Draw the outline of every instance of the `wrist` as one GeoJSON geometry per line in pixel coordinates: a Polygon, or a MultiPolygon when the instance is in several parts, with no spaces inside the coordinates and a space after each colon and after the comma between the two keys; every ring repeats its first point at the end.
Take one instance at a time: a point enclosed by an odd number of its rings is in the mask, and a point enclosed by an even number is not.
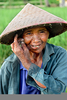
{"type": "Polygon", "coordinates": [[[32,63],[30,63],[32,62],[28,63],[28,65],[26,69],[29,70],[30,67],[32,63]]]}
{"type": "Polygon", "coordinates": [[[21,61],[22,64],[28,71],[32,63],[27,61],[28,62],[25,62],[21,61]]]}

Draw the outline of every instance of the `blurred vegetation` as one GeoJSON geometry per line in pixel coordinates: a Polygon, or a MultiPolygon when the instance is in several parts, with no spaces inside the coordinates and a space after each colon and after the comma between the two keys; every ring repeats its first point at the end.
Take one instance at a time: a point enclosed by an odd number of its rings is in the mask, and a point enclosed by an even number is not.
{"type": "MultiPolygon", "coordinates": [[[[15,16],[21,9],[0,9],[0,35],[2,32],[8,24],[15,16]],[[8,14],[8,12],[9,12],[9,13],[8,14]]],[[[5,58],[6,58],[12,53],[10,45],[8,46],[9,45],[4,45],[0,44],[0,67],[3,62],[5,58]]]]}
{"type": "MultiPolygon", "coordinates": [[[[19,6],[24,5],[28,3],[30,3],[34,5],[45,5],[45,0],[0,0],[0,2],[2,2],[0,5],[0,7],[3,6],[7,8],[7,6],[19,6]],[[4,2],[5,2],[5,3],[4,4],[4,2]]],[[[59,5],[59,0],[48,0],[50,5],[53,4],[59,5]]]]}
{"type": "MultiPolygon", "coordinates": [[[[16,15],[21,9],[22,8],[14,9],[9,9],[5,8],[5,9],[0,8],[0,35],[2,32],[8,24],[16,15]]],[[[62,18],[67,21],[67,8],[65,7],[62,8],[58,7],[40,7],[43,9],[55,15],[57,15],[57,16],[62,18]]],[[[55,37],[48,40],[48,42],[55,45],[60,46],[66,49],[67,51],[67,32],[64,32],[64,33],[60,35],[55,37]]],[[[2,64],[7,57],[13,53],[10,46],[9,44],[8,46],[3,44],[4,45],[0,44],[0,68],[2,64]]],[[[33,1],[36,1],[34,0],[19,0],[21,1],[17,0],[12,0],[11,1],[11,2],[15,1],[18,1],[16,3],[11,3],[12,6],[20,5],[19,6],[24,4],[24,1],[28,1],[30,3],[33,1]]],[[[55,4],[59,5],[59,0],[49,0],[50,5],[51,4],[55,4]]],[[[0,2],[7,2],[5,4],[1,4],[7,6],[9,5],[9,1],[11,0],[3,0],[0,0],[0,2]]],[[[45,3],[44,1],[45,0],[42,0],[44,3],[42,4],[46,4],[45,3]]],[[[35,6],[35,3],[35,2],[31,4],[34,4],[35,6]]],[[[67,93],[67,88],[66,91],[67,93]]],[[[39,1],[41,1],[39,0],[37,0],[39,1]]],[[[40,4],[39,2],[38,4],[40,4]]]]}
{"type": "MultiPolygon", "coordinates": [[[[0,35],[2,32],[8,24],[16,15],[21,9],[21,8],[17,9],[0,9],[0,35]]],[[[60,46],[66,49],[67,49],[67,32],[66,32],[62,34],[53,38],[49,39],[48,42],[58,46],[60,46]]],[[[43,7],[41,8],[53,14],[58,16],[59,17],[63,18],[63,19],[67,20],[67,12],[66,7],[62,8],[56,7],[52,8],[54,7],[43,7]]],[[[12,53],[11,48],[10,46],[0,44],[0,67],[3,62],[5,58],[6,58],[12,53]]]]}

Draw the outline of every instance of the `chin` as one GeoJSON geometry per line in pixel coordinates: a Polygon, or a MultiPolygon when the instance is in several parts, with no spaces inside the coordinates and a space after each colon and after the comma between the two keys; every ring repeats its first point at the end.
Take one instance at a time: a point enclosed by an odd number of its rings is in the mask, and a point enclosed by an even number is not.
{"type": "Polygon", "coordinates": [[[32,52],[37,54],[41,53],[43,49],[41,50],[29,50],[32,52]]]}

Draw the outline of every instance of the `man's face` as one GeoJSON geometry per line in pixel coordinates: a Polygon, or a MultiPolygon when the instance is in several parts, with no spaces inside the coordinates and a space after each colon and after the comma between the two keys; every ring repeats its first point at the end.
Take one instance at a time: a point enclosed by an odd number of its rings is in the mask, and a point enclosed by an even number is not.
{"type": "Polygon", "coordinates": [[[49,32],[47,30],[44,26],[38,26],[34,27],[26,29],[25,30],[23,33],[23,35],[24,41],[27,46],[29,50],[30,51],[35,53],[39,53],[42,52],[42,51],[46,44],[47,40],[49,36],[49,32]]]}

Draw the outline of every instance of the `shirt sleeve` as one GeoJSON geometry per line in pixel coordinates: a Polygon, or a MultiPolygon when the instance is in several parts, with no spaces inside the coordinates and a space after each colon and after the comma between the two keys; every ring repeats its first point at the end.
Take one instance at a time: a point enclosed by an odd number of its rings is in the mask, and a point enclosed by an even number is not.
{"type": "MultiPolygon", "coordinates": [[[[9,76],[10,76],[9,72],[7,68],[8,65],[6,63],[8,62],[5,61],[2,65],[0,69],[0,94],[8,94],[8,88],[9,76]]],[[[10,66],[10,65],[9,64],[9,66],[10,66]]]]}
{"type": "Polygon", "coordinates": [[[54,66],[54,70],[52,74],[53,75],[48,75],[46,71],[43,70],[45,69],[42,69],[36,65],[32,63],[28,71],[28,76],[29,74],[28,78],[29,77],[27,81],[28,82],[30,83],[29,79],[30,80],[32,78],[38,81],[44,85],[45,87],[46,85],[46,89],[40,87],[33,83],[36,83],[34,82],[31,83],[37,88],[44,94],[51,94],[49,93],[54,94],[62,94],[60,93],[65,92],[67,84],[67,52],[66,52],[62,53],[62,54],[57,61],[55,67],[54,66]]]}
{"type": "Polygon", "coordinates": [[[1,68],[0,70],[0,94],[3,94],[2,89],[2,79],[1,68]]]}

